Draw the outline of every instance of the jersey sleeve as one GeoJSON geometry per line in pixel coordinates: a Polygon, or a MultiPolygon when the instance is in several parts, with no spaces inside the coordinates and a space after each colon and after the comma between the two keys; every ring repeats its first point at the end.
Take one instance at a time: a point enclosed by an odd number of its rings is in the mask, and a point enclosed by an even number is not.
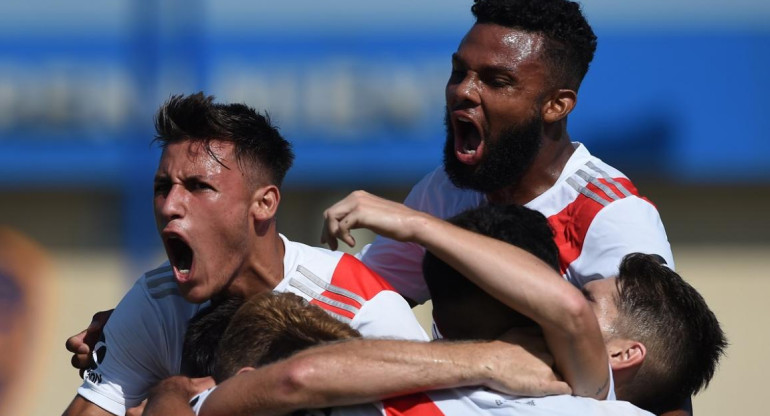
{"type": "Polygon", "coordinates": [[[377,294],[363,305],[351,323],[352,327],[356,328],[365,338],[379,338],[400,339],[418,341],[430,341],[428,336],[417,320],[408,303],[396,292],[389,290],[384,290],[377,294]]]}
{"type": "MultiPolygon", "coordinates": [[[[423,247],[415,243],[405,243],[382,237],[377,236],[372,244],[366,247],[359,257],[368,266],[389,282],[399,294],[418,303],[423,303],[431,298],[422,275],[422,261],[425,251],[423,247]]],[[[406,206],[432,215],[439,218],[446,219],[467,209],[481,205],[484,201],[483,195],[475,191],[461,190],[452,184],[441,166],[440,166],[420,180],[411,190],[404,202],[406,206]]]]}
{"type": "Polygon", "coordinates": [[[616,276],[623,257],[628,254],[638,252],[660,256],[670,268],[674,268],[673,254],[664,228],[657,210],[650,202],[635,196],[631,196],[613,202],[599,211],[587,231],[580,256],[567,269],[567,278],[574,284],[579,286],[596,279],[616,276]]]}
{"type": "Polygon", "coordinates": [[[142,276],[133,286],[120,302],[104,328],[102,336],[94,348],[94,359],[96,366],[85,373],[84,382],[78,390],[79,395],[111,413],[118,415],[124,414],[126,408],[138,405],[144,398],[148,389],[156,382],[177,372],[179,368],[172,368],[167,364],[174,361],[170,356],[168,336],[170,328],[166,325],[170,317],[166,316],[149,293],[142,276]]]}

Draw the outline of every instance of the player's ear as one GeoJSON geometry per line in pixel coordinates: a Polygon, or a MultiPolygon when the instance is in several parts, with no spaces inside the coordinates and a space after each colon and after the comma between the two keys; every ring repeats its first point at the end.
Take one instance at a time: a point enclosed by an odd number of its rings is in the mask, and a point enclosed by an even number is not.
{"type": "Polygon", "coordinates": [[[634,371],[640,367],[646,357],[646,347],[641,342],[625,339],[612,339],[607,344],[607,348],[611,366],[614,372],[630,370],[634,371]]]}
{"type": "Polygon", "coordinates": [[[255,367],[247,366],[240,369],[236,372],[236,375],[238,375],[242,373],[244,373],[256,370],[256,368],[255,367]]]}
{"type": "Polygon", "coordinates": [[[277,212],[281,197],[279,188],[274,185],[267,185],[258,188],[253,192],[250,210],[251,216],[256,220],[261,222],[274,218],[277,212]]]}
{"type": "Polygon", "coordinates": [[[554,123],[566,117],[575,107],[577,99],[577,95],[575,91],[570,89],[555,89],[547,98],[544,102],[541,111],[542,118],[545,123],[554,123]]]}

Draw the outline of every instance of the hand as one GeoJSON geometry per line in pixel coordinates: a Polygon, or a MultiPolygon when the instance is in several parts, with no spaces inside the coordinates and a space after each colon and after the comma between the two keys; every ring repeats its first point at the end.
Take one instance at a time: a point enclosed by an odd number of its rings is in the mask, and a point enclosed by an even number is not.
{"type": "Polygon", "coordinates": [[[487,358],[492,365],[487,365],[490,371],[490,379],[484,384],[494,390],[513,395],[539,397],[548,395],[569,394],[573,393],[570,387],[553,369],[554,359],[548,351],[542,335],[537,331],[528,332],[517,329],[503,335],[500,340],[490,343],[487,358]]]}
{"type": "Polygon", "coordinates": [[[84,370],[90,368],[93,363],[91,357],[91,353],[102,332],[103,327],[107,322],[114,309],[106,311],[100,311],[93,315],[92,321],[87,329],[67,339],[65,346],[67,350],[73,353],[71,360],[71,365],[80,370],[80,375],[82,378],[84,370]]]}
{"type": "Polygon", "coordinates": [[[351,247],[355,246],[355,240],[350,233],[351,229],[366,228],[382,236],[401,241],[412,241],[419,223],[433,217],[411,209],[402,204],[387,200],[359,190],[352,193],[326,210],[324,214],[325,223],[322,232],[321,243],[327,243],[332,250],[336,250],[338,246],[337,239],[339,238],[351,247]]]}

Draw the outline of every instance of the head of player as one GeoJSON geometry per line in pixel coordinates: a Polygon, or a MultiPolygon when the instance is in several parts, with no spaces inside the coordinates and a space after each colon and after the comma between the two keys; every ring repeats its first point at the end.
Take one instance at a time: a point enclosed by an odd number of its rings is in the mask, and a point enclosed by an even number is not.
{"type": "MultiPolygon", "coordinates": [[[[584,293],[593,307],[601,328],[613,373],[617,398],[657,414],[676,408],[683,401],[707,385],[726,346],[724,335],[716,318],[696,290],[653,256],[636,253],[626,256],[622,263],[618,277],[593,281],[584,286],[584,293]]],[[[533,326],[533,322],[507,307],[471,283],[460,274],[430,253],[425,253],[424,274],[433,299],[435,322],[442,336],[452,339],[494,339],[514,326],[533,326]]],[[[456,225],[518,246],[556,268],[556,251],[547,221],[540,213],[518,206],[496,206],[492,205],[464,212],[450,220],[456,225]]]]}
{"type": "Polygon", "coordinates": [[[242,371],[247,371],[287,357],[303,349],[326,342],[360,337],[359,333],[346,324],[335,319],[320,308],[291,293],[265,292],[251,297],[245,302],[237,298],[229,299],[207,310],[201,311],[191,322],[186,334],[183,355],[183,371],[187,376],[196,377],[211,375],[218,384],[242,371]],[[220,336],[209,336],[212,332],[220,336]]]}
{"type": "Polygon", "coordinates": [[[219,293],[245,297],[250,294],[272,289],[283,277],[282,268],[283,246],[276,229],[275,216],[280,200],[280,185],[293,160],[291,146],[270,122],[269,118],[242,104],[215,104],[212,97],[199,94],[174,96],[159,109],[156,116],[156,140],[163,149],[154,182],[154,208],[156,224],[182,295],[190,302],[202,302],[219,293]]]}
{"type": "Polygon", "coordinates": [[[566,120],[576,103],[578,90],[592,60],[596,46],[596,37],[581,12],[579,4],[566,0],[475,0],[471,10],[477,19],[452,56],[452,71],[446,86],[446,125],[447,135],[444,153],[444,166],[449,177],[456,186],[484,192],[492,201],[525,203],[552,185],[573,151],[566,129],[566,120]]]}

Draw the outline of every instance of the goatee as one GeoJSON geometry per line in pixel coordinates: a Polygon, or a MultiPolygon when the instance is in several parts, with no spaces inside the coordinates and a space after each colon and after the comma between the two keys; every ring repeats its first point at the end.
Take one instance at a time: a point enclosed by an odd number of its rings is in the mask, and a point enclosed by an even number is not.
{"type": "Polygon", "coordinates": [[[482,158],[477,165],[467,165],[459,161],[455,155],[455,145],[454,135],[447,110],[445,117],[446,139],[444,150],[444,168],[449,178],[456,187],[470,189],[485,193],[491,193],[506,187],[518,185],[524,174],[532,164],[539,150],[542,143],[541,131],[542,127],[542,119],[538,113],[530,120],[522,124],[515,124],[508,127],[496,137],[487,137],[484,142],[484,149],[482,158]]]}

